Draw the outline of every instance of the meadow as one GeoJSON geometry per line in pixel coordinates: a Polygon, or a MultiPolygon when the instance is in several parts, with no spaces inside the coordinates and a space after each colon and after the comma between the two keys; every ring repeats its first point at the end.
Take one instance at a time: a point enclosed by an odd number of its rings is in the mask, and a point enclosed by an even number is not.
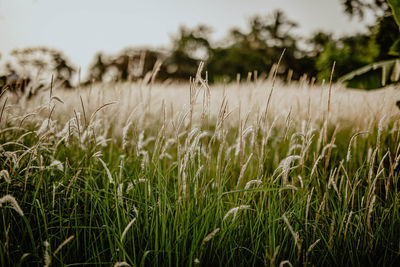
{"type": "Polygon", "coordinates": [[[29,99],[6,92],[0,99],[0,266],[7,266],[248,266],[390,266],[400,264],[400,212],[399,208],[400,112],[395,103],[400,99],[400,91],[395,86],[375,91],[349,90],[338,84],[312,84],[306,81],[288,83],[272,78],[225,84],[209,85],[200,70],[195,79],[185,83],[155,83],[151,76],[136,83],[101,83],[75,90],[52,87],[29,99]]]}

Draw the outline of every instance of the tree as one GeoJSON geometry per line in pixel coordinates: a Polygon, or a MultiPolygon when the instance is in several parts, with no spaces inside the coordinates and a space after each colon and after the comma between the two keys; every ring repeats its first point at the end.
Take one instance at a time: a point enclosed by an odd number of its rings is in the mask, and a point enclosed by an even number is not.
{"type": "Polygon", "coordinates": [[[23,93],[29,84],[29,91],[28,96],[35,94],[38,90],[45,88],[45,84],[50,84],[50,77],[54,77],[54,85],[66,88],[73,88],[72,81],[75,69],[63,53],[57,50],[44,47],[31,47],[33,48],[15,49],[11,53],[15,60],[12,62],[6,62],[6,70],[5,74],[1,76],[1,87],[5,86],[9,86],[10,90],[19,93],[23,93]]]}
{"type": "MultiPolygon", "coordinates": [[[[126,48],[114,55],[106,55],[102,53],[97,53],[92,63],[89,68],[88,78],[85,84],[88,84],[92,82],[121,81],[135,81],[144,78],[145,74],[152,70],[156,62],[166,57],[159,52],[147,49],[130,48],[126,48]]],[[[166,72],[165,67],[162,66],[157,76],[161,79],[166,79],[166,72]]]]}
{"type": "Polygon", "coordinates": [[[224,47],[218,47],[213,50],[207,65],[210,74],[211,80],[221,80],[217,77],[224,77],[231,80],[235,78],[237,73],[244,77],[250,72],[254,71],[263,72],[269,71],[272,67],[279,59],[283,51],[286,50],[277,74],[282,74],[290,68],[294,71],[293,78],[299,78],[304,72],[315,73],[314,64],[313,60],[303,51],[298,48],[297,41],[299,39],[291,34],[291,30],[297,26],[296,23],[288,19],[282,11],[278,10],[269,15],[265,16],[255,16],[250,19],[248,25],[248,31],[244,32],[239,29],[235,28],[230,31],[228,38],[228,45],[224,47]]]}
{"type": "Polygon", "coordinates": [[[89,67],[89,78],[87,83],[94,82],[102,82],[103,80],[103,78],[107,70],[107,63],[105,63],[103,59],[104,57],[104,55],[100,52],[95,55],[95,59],[91,65],[89,67]]]}
{"type": "Polygon", "coordinates": [[[364,0],[341,0],[342,3],[344,7],[345,12],[351,16],[357,16],[361,18],[363,18],[365,13],[368,12],[372,12],[376,15],[379,16],[386,15],[390,15],[391,13],[389,6],[386,0],[375,0],[372,2],[367,2],[364,0]]]}
{"type": "Polygon", "coordinates": [[[212,30],[208,26],[200,25],[192,29],[187,28],[183,26],[180,27],[177,35],[172,38],[172,49],[171,53],[167,58],[165,63],[167,66],[168,73],[173,77],[177,79],[186,79],[196,74],[199,62],[208,60],[211,52],[211,46],[209,41],[212,30]]]}
{"type": "Polygon", "coordinates": [[[344,82],[351,87],[369,89],[373,89],[382,87],[389,83],[397,83],[400,79],[400,60],[398,57],[400,54],[400,29],[396,26],[400,26],[400,1],[396,0],[388,0],[388,2],[380,1],[375,1],[375,5],[380,5],[383,11],[384,15],[377,19],[377,26],[373,28],[375,32],[373,35],[373,39],[377,46],[379,51],[372,64],[366,65],[361,68],[352,71],[340,78],[340,81],[344,82]]]}
{"type": "Polygon", "coordinates": [[[338,40],[331,40],[325,43],[323,51],[318,56],[316,62],[316,67],[318,71],[318,80],[327,80],[330,78],[332,63],[336,60],[336,66],[334,74],[334,78],[336,79],[353,70],[361,67],[374,61],[378,50],[375,44],[371,40],[371,36],[364,34],[358,34],[354,36],[344,37],[338,40]]]}

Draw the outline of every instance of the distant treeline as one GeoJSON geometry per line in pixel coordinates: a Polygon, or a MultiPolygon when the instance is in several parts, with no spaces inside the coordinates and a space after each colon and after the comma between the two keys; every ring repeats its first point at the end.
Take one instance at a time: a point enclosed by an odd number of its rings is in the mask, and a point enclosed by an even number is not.
{"type": "Polygon", "coordinates": [[[200,61],[204,60],[209,82],[228,82],[240,79],[248,79],[250,75],[266,75],[275,65],[284,50],[284,55],[277,71],[283,79],[296,80],[307,77],[319,81],[329,78],[333,61],[336,61],[335,79],[355,69],[376,61],[395,57],[388,54],[391,46],[400,36],[399,30],[385,1],[377,0],[375,4],[363,5],[357,0],[344,0],[343,3],[349,15],[361,16],[368,9],[377,13],[376,25],[370,26],[367,33],[335,38],[330,33],[318,32],[307,38],[298,37],[291,32],[298,25],[286,17],[282,11],[276,11],[272,14],[264,16],[255,16],[250,19],[246,30],[235,28],[231,29],[223,40],[211,42],[211,27],[200,25],[194,28],[180,27],[177,33],[172,39],[171,48],[167,51],[133,48],[127,48],[116,54],[107,54],[100,52],[95,55],[85,77],[80,77],[77,67],[60,51],[43,47],[37,47],[11,51],[15,61],[2,63],[4,72],[0,76],[0,89],[6,86],[13,90],[23,91],[28,90],[32,95],[50,81],[51,76],[55,85],[72,88],[78,84],[85,85],[98,82],[119,81],[133,81],[146,78],[146,74],[157,72],[157,80],[162,81],[167,79],[187,81],[190,76],[194,76],[200,61]]]}

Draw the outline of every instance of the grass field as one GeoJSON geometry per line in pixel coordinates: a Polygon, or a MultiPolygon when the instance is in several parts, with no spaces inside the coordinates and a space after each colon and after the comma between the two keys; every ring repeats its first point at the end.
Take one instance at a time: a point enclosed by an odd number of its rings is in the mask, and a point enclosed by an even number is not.
{"type": "Polygon", "coordinates": [[[387,266],[400,264],[400,205],[399,201],[400,113],[395,104],[400,98],[400,91],[394,87],[371,92],[349,90],[337,85],[312,85],[305,82],[288,84],[270,80],[210,86],[198,76],[195,81],[185,84],[121,83],[95,85],[89,88],[67,91],[57,88],[43,92],[28,101],[6,93],[1,97],[0,172],[0,266],[76,266],[89,265],[122,266],[328,266],[368,265],[387,266]]]}

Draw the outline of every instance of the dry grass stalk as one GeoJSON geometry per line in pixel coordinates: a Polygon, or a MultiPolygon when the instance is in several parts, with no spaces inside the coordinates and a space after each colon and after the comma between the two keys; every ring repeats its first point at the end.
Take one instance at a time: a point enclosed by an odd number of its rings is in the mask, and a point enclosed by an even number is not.
{"type": "Polygon", "coordinates": [[[250,206],[248,205],[241,205],[237,207],[235,207],[233,208],[228,211],[223,218],[223,222],[224,221],[228,218],[231,216],[229,215],[233,215],[232,222],[235,220],[236,216],[238,211],[241,210],[250,209],[250,206]]]}
{"type": "Polygon", "coordinates": [[[311,190],[310,194],[308,194],[307,199],[306,209],[305,214],[305,227],[307,230],[308,226],[308,216],[309,212],[310,204],[314,189],[314,186],[311,190]]]}
{"type": "Polygon", "coordinates": [[[336,140],[336,135],[338,131],[339,127],[339,125],[336,126],[331,139],[330,145],[328,149],[328,153],[325,159],[325,164],[324,171],[325,173],[328,168],[331,156],[331,153],[334,146],[334,144],[336,140]]]}
{"type": "Polygon", "coordinates": [[[132,219],[125,228],[122,234],[121,235],[120,242],[123,243],[123,241],[128,231],[133,224],[136,220],[136,217],[132,219]]]}
{"type": "Polygon", "coordinates": [[[84,120],[85,124],[85,129],[87,126],[87,122],[85,109],[82,97],[80,96],[79,95],[81,104],[84,120]]]}
{"type": "Polygon", "coordinates": [[[375,193],[372,197],[368,210],[367,217],[367,227],[369,232],[372,233],[371,220],[373,209],[375,203],[376,197],[375,193]]]}
{"type": "Polygon", "coordinates": [[[258,180],[260,179],[256,180],[250,180],[250,181],[246,183],[245,188],[245,190],[250,189],[251,186],[254,185],[258,186],[262,184],[262,180],[258,180]]]}
{"type": "Polygon", "coordinates": [[[106,171],[108,179],[109,179],[110,184],[113,184],[114,182],[114,180],[106,164],[101,158],[97,158],[103,166],[106,171]]]}
{"type": "Polygon", "coordinates": [[[331,98],[332,84],[334,71],[335,69],[336,61],[333,62],[330,78],[329,89],[328,106],[327,122],[329,120],[329,116],[331,104],[331,98]]]}
{"type": "Polygon", "coordinates": [[[55,256],[63,247],[74,239],[74,235],[72,235],[69,237],[60,244],[55,251],[54,254],[55,256]]]}
{"type": "Polygon", "coordinates": [[[112,101],[114,102],[111,102],[104,104],[96,109],[94,113],[91,116],[89,120],[89,126],[90,124],[93,120],[95,116],[99,111],[108,106],[113,105],[119,103],[116,101],[112,101]]]}
{"type": "Polygon", "coordinates": [[[0,126],[1,124],[1,123],[3,115],[5,108],[8,98],[9,97],[7,97],[4,102],[0,113],[0,126]]]}
{"type": "Polygon", "coordinates": [[[345,228],[344,233],[344,238],[342,239],[346,240],[347,233],[351,220],[351,216],[352,218],[353,211],[350,211],[350,212],[347,219],[345,228]]]}
{"type": "Polygon", "coordinates": [[[267,118],[268,112],[272,97],[276,80],[276,77],[278,70],[280,64],[286,50],[286,47],[282,52],[280,58],[279,57],[278,63],[275,69],[274,69],[272,81],[272,86],[270,92],[268,96],[267,102],[264,113],[263,120],[264,122],[267,118]]]}
{"type": "Polygon", "coordinates": [[[329,238],[328,243],[331,248],[333,244],[333,242],[334,231],[336,220],[336,219],[337,218],[333,217],[330,227],[329,238]]]}
{"type": "Polygon", "coordinates": [[[383,123],[386,117],[386,115],[384,115],[380,120],[378,124],[378,128],[377,139],[376,143],[377,143],[376,147],[378,151],[379,154],[380,152],[381,136],[381,135],[383,131],[383,123]]]}
{"type": "Polygon", "coordinates": [[[280,246],[278,245],[275,249],[275,250],[271,258],[270,259],[270,266],[275,266],[274,264],[277,256],[279,252],[280,246]]]}
{"type": "Polygon", "coordinates": [[[64,100],[63,101],[60,97],[56,96],[52,96],[51,99],[52,101],[55,100],[63,104],[65,103],[64,100]]]}
{"type": "Polygon", "coordinates": [[[11,183],[11,182],[10,176],[7,170],[1,170],[0,173],[0,179],[3,178],[7,183],[11,183]]]}
{"type": "Polygon", "coordinates": [[[284,267],[286,265],[290,266],[288,267],[293,267],[293,266],[290,262],[289,260],[284,260],[286,261],[281,261],[281,264],[280,262],[279,267],[284,267]]]}
{"type": "Polygon", "coordinates": [[[307,253],[310,253],[315,246],[319,243],[320,239],[316,240],[313,244],[311,244],[307,250],[307,253]]]}
{"type": "Polygon", "coordinates": [[[346,159],[347,162],[349,162],[351,157],[351,148],[357,136],[364,134],[369,134],[369,131],[360,131],[362,132],[355,133],[351,138],[349,143],[348,148],[346,159]]]}
{"type": "Polygon", "coordinates": [[[242,182],[244,175],[245,172],[249,163],[253,156],[253,154],[250,154],[246,162],[242,167],[240,173],[236,187],[238,189],[242,182]]]}
{"type": "Polygon", "coordinates": [[[125,262],[119,262],[115,263],[113,267],[131,267],[131,265],[124,261],[125,262]]]}
{"type": "Polygon", "coordinates": [[[48,241],[45,241],[43,244],[45,248],[44,255],[44,267],[49,267],[51,264],[52,259],[51,258],[49,250],[50,245],[48,241]]]}
{"type": "Polygon", "coordinates": [[[0,199],[0,206],[1,208],[4,203],[10,203],[11,207],[21,216],[24,216],[24,213],[13,196],[11,195],[6,195],[1,198],[0,199]]]}
{"type": "Polygon", "coordinates": [[[201,247],[204,248],[205,244],[211,240],[220,230],[220,228],[217,228],[210,233],[203,239],[201,247]]]}
{"type": "Polygon", "coordinates": [[[296,246],[299,252],[300,250],[301,252],[301,241],[298,233],[294,231],[287,218],[284,213],[282,216],[282,218],[287,226],[294,240],[296,246]]]}

